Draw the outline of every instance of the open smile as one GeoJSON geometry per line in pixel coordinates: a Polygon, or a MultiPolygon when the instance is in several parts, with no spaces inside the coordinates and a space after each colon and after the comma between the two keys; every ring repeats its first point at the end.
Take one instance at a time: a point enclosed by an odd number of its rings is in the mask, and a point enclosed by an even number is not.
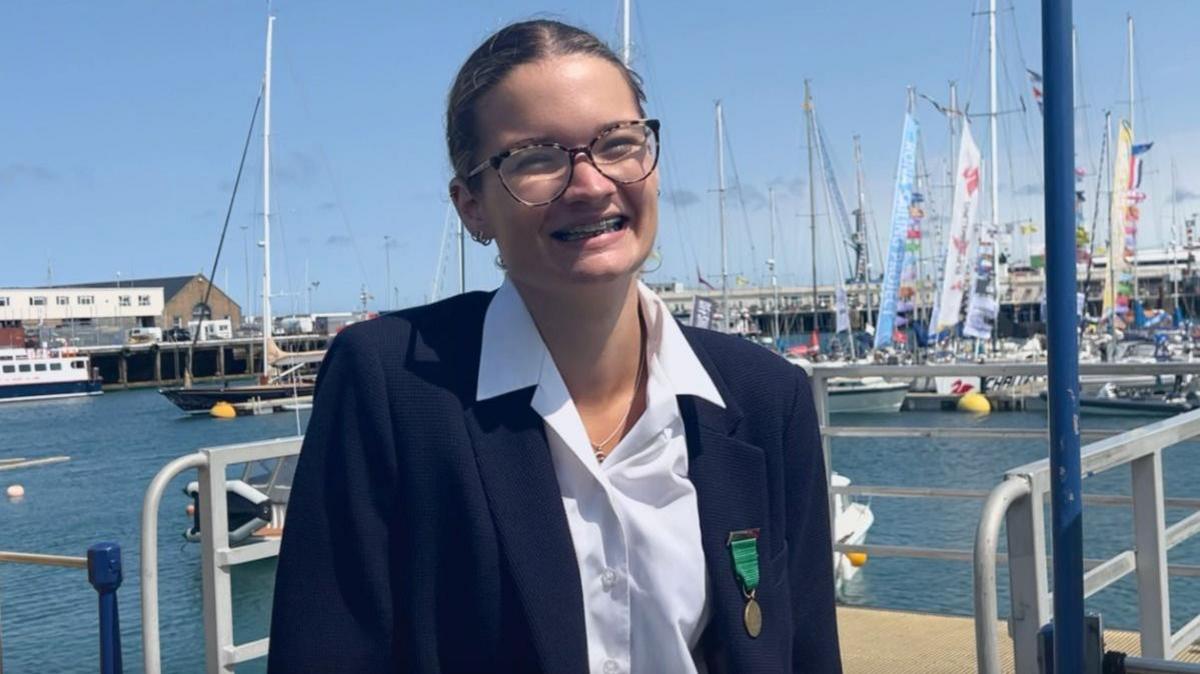
{"type": "Polygon", "coordinates": [[[621,231],[627,226],[628,218],[622,215],[618,215],[594,222],[566,227],[551,233],[551,237],[559,241],[566,242],[578,241],[592,238],[613,232],[621,231]]]}

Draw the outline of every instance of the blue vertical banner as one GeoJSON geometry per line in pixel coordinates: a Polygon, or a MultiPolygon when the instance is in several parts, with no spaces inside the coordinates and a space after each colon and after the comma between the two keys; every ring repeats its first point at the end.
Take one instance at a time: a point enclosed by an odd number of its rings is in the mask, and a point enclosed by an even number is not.
{"type": "Polygon", "coordinates": [[[874,349],[884,348],[892,344],[902,274],[906,252],[906,244],[911,218],[910,210],[914,188],[916,152],[919,125],[910,113],[906,112],[896,175],[896,182],[892,207],[890,233],[885,271],[882,283],[882,295],[877,327],[874,339],[874,349]]]}

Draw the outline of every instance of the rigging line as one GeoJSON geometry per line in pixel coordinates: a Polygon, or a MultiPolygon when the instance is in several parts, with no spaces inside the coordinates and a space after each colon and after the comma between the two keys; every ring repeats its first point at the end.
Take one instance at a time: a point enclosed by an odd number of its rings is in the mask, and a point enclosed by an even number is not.
{"type": "MultiPolygon", "coordinates": [[[[285,290],[284,296],[289,297],[292,304],[293,313],[295,313],[295,295],[293,291],[293,281],[290,255],[288,251],[285,224],[285,215],[283,209],[279,206],[278,191],[272,193],[272,202],[275,225],[282,248],[284,268],[285,290]]],[[[279,164],[274,162],[271,167],[273,181],[277,178],[276,172],[279,164]]],[[[276,149],[272,141],[272,150],[276,149]]]]}
{"type": "MultiPolygon", "coordinates": [[[[1108,164],[1109,141],[1106,129],[1101,145],[1100,165],[1097,173],[1095,194],[1093,208],[1093,213],[1086,272],[1083,287],[1083,291],[1085,299],[1085,314],[1086,312],[1087,295],[1093,271],[1097,229],[1099,221],[1100,198],[1104,182],[1105,170],[1108,164]]],[[[1080,330],[1086,326],[1081,323],[1080,330]]],[[[1111,254],[1106,252],[1111,261],[1111,254]]]]}
{"type": "MultiPolygon", "coordinates": [[[[1031,138],[1029,127],[1029,109],[1024,103],[1024,98],[1022,94],[1024,87],[1024,78],[1020,87],[1015,86],[1008,66],[1007,59],[998,59],[1007,91],[1011,95],[1016,91],[1016,96],[1021,103],[1020,122],[1027,148],[1031,157],[1040,155],[1031,138]]],[[[1037,177],[1037,183],[1044,191],[1044,180],[1041,167],[1039,162],[1031,162],[1034,166],[1034,173],[1037,177]]],[[[1022,67],[1026,72],[1030,70],[1021,52],[1019,38],[1017,38],[1017,57],[1022,67]]],[[[1008,136],[1011,129],[1006,120],[1001,120],[1005,127],[1005,135],[1008,136]]],[[[1014,180],[1016,173],[1012,172],[1012,163],[1010,158],[1010,184],[1014,180]]],[[[1015,35],[1016,29],[1015,17],[1011,22],[1015,35]]],[[[1012,14],[1015,16],[1015,9],[1012,14]]]]}
{"type": "MultiPolygon", "coordinates": [[[[249,128],[247,134],[223,224],[216,252],[202,301],[204,307],[210,306],[209,301],[227,233],[245,163],[262,99],[262,91],[260,87],[260,92],[256,100],[249,128]]],[[[186,359],[187,381],[192,381],[192,364],[194,350],[202,330],[206,312],[202,310],[197,318],[197,326],[189,347],[188,359],[186,359]]]]}
{"type": "Polygon", "coordinates": [[[980,41],[978,16],[987,16],[988,12],[982,9],[985,0],[976,0],[975,9],[971,14],[971,35],[969,44],[967,76],[967,88],[963,110],[968,109],[973,97],[975,82],[975,76],[982,63],[980,56],[981,50],[978,45],[980,41]]]}
{"type": "MultiPolygon", "coordinates": [[[[693,237],[686,236],[685,232],[695,232],[686,211],[680,207],[677,196],[683,193],[674,177],[676,164],[670,143],[660,148],[660,159],[665,170],[660,172],[660,181],[664,183],[668,194],[673,196],[668,199],[674,219],[674,232],[682,257],[684,278],[690,278],[693,269],[699,268],[699,257],[696,252],[693,237]]],[[[649,82],[659,81],[654,62],[649,53],[639,51],[639,61],[644,67],[649,82]]],[[[634,15],[637,20],[633,22],[635,34],[645,40],[645,35],[641,28],[645,23],[640,12],[640,4],[634,3],[634,15]]],[[[669,118],[666,107],[660,103],[658,106],[662,113],[660,117],[669,118]]]]}
{"type": "Polygon", "coordinates": [[[1082,61],[1077,58],[1079,47],[1078,32],[1076,32],[1076,68],[1078,75],[1074,84],[1077,94],[1078,106],[1077,111],[1082,112],[1083,124],[1082,135],[1087,154],[1087,164],[1090,171],[1094,172],[1098,171],[1091,135],[1090,119],[1088,113],[1088,104],[1084,84],[1085,77],[1083,71],[1082,61]]]}
{"type": "MultiPolygon", "coordinates": [[[[334,193],[335,199],[334,203],[348,237],[358,265],[361,277],[361,282],[369,287],[367,271],[357,240],[353,233],[349,218],[345,210],[340,187],[324,149],[323,143],[317,142],[316,147],[322,166],[325,170],[334,193]]],[[[298,94],[307,121],[311,124],[313,119],[306,89],[302,81],[296,75],[286,41],[282,48],[286,68],[290,79],[298,94]]]]}
{"type": "MultiPolygon", "coordinates": [[[[731,137],[728,129],[726,125],[724,136],[725,136],[725,144],[729,154],[729,161],[733,172],[734,182],[736,186],[740,208],[750,250],[750,256],[752,261],[758,260],[757,254],[744,197],[743,185],[739,175],[731,141],[731,137]]],[[[756,268],[758,265],[751,264],[751,268],[756,268]]]]}
{"type": "MultiPolygon", "coordinates": [[[[1144,78],[1141,67],[1140,62],[1134,62],[1138,77],[1136,85],[1138,100],[1134,105],[1140,105],[1140,113],[1143,127],[1147,132],[1141,136],[1144,142],[1151,139],[1153,126],[1149,108],[1145,103],[1148,99],[1143,89],[1144,78]]],[[[1150,170],[1143,171],[1143,175],[1148,175],[1150,183],[1150,194],[1161,194],[1157,189],[1158,161],[1147,161],[1152,158],[1148,156],[1142,159],[1149,165],[1150,170]]],[[[1154,216],[1149,222],[1161,225],[1162,217],[1159,212],[1160,202],[1156,201],[1148,204],[1154,210],[1154,216]]],[[[1135,36],[1135,49],[1137,44],[1135,36]]]]}

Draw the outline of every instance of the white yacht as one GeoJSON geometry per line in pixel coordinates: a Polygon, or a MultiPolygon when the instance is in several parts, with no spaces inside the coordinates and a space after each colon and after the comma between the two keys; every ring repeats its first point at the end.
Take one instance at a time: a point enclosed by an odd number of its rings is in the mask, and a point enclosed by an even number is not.
{"type": "Polygon", "coordinates": [[[102,393],[100,376],[91,372],[89,357],[71,350],[0,348],[0,402],[7,402],[98,395],[102,393]]]}

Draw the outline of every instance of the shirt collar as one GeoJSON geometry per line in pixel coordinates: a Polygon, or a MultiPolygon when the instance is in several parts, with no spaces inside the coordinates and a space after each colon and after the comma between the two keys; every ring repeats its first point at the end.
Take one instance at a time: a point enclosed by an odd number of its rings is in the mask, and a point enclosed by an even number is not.
{"type": "MultiPolygon", "coordinates": [[[[481,401],[540,384],[544,366],[552,364],[552,360],[532,318],[514,285],[506,278],[489,303],[483,322],[482,341],[476,399],[481,401]]],[[[648,358],[657,360],[676,395],[691,395],[703,398],[721,407],[725,404],[711,377],[697,357],[665,303],[643,283],[638,282],[638,291],[648,336],[648,358]]]]}

